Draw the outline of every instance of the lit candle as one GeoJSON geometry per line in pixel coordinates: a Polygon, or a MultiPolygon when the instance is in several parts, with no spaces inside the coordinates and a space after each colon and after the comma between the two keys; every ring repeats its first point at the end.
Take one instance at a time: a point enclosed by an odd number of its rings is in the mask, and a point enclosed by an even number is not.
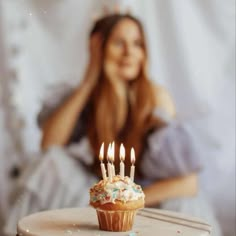
{"type": "Polygon", "coordinates": [[[101,161],[100,167],[101,165],[101,169],[103,180],[106,180],[107,179],[105,166],[103,162],[104,156],[104,143],[102,143],[100,150],[99,157],[100,163],[101,161]]]}
{"type": "Polygon", "coordinates": [[[120,175],[122,179],[124,179],[125,173],[125,168],[124,164],[125,156],[125,149],[123,144],[121,144],[120,149],[120,175]]]}
{"type": "Polygon", "coordinates": [[[132,163],[130,171],[130,178],[133,182],[134,180],[135,166],[134,167],[135,159],[135,153],[133,148],[131,148],[131,163],[132,163]]]}
{"type": "Polygon", "coordinates": [[[114,164],[115,154],[115,143],[114,140],[111,146],[111,157],[110,155],[111,159],[112,171],[113,178],[115,175],[115,168],[114,164]]]}
{"type": "Polygon", "coordinates": [[[108,175],[109,181],[112,182],[112,175],[113,177],[112,171],[112,167],[110,162],[111,154],[111,150],[112,152],[111,147],[112,149],[111,144],[109,144],[107,154],[107,158],[108,164],[107,162],[108,175]]]}

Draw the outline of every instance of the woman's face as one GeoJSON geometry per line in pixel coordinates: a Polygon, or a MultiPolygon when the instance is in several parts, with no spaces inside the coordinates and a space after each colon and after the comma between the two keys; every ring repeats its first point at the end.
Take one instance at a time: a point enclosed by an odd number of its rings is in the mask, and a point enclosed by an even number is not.
{"type": "Polygon", "coordinates": [[[141,33],[137,24],[133,21],[129,19],[124,19],[119,22],[115,27],[112,32],[107,42],[105,49],[104,69],[107,76],[112,79],[112,77],[117,77],[123,80],[129,81],[137,78],[140,72],[142,64],[143,64],[145,56],[143,45],[143,39],[141,33]]]}

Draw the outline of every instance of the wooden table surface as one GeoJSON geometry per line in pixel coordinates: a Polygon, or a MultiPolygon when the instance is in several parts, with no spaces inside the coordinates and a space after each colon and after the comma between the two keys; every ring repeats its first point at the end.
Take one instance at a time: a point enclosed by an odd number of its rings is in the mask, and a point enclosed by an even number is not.
{"type": "Polygon", "coordinates": [[[111,232],[99,230],[97,217],[95,209],[91,208],[74,208],[72,209],[63,209],[41,212],[28,216],[19,221],[17,229],[18,235],[25,236],[63,236],[67,235],[80,236],[106,236],[117,235],[124,236],[122,235],[131,236],[139,236],[143,235],[147,236],[172,236],[176,235],[189,236],[206,236],[211,234],[211,227],[203,221],[192,217],[187,217],[177,213],[166,211],[149,208],[139,210],[135,218],[135,222],[132,230],[127,232],[111,232]]]}

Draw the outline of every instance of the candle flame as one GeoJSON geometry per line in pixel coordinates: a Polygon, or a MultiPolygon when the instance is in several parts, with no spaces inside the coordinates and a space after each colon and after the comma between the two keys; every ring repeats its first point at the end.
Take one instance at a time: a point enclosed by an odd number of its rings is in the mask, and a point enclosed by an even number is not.
{"type": "Polygon", "coordinates": [[[109,143],[107,151],[107,160],[109,163],[110,159],[110,152],[111,144],[109,143]]]}
{"type": "Polygon", "coordinates": [[[111,145],[111,153],[110,158],[111,162],[114,162],[115,156],[115,142],[113,141],[111,145]]]}
{"type": "Polygon", "coordinates": [[[125,160],[125,149],[123,143],[122,143],[120,147],[120,160],[123,161],[125,160]]]}
{"type": "Polygon", "coordinates": [[[131,160],[132,166],[135,162],[135,153],[134,148],[131,148],[131,160]]]}
{"type": "Polygon", "coordinates": [[[100,161],[103,161],[104,157],[104,142],[103,142],[100,149],[99,158],[100,161]]]}

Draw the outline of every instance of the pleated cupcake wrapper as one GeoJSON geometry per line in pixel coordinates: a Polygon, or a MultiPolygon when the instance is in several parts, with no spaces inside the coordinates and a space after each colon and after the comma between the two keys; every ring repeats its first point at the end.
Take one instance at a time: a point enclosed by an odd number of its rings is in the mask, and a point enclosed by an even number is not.
{"type": "Polygon", "coordinates": [[[108,211],[97,209],[96,210],[99,223],[99,227],[101,230],[110,231],[116,232],[127,231],[131,230],[134,222],[134,218],[136,214],[137,210],[117,211],[108,211]]]}

